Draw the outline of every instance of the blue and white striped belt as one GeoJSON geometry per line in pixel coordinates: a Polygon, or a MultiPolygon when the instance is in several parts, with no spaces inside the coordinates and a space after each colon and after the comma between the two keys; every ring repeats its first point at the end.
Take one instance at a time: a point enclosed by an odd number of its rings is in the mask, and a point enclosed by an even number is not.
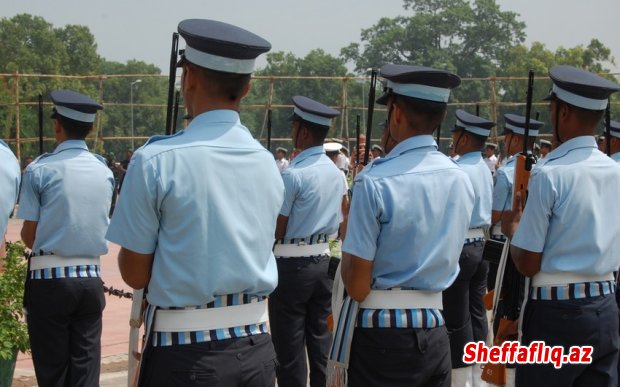
{"type": "Polygon", "coordinates": [[[330,250],[328,240],[326,234],[318,234],[313,236],[304,238],[295,238],[288,240],[278,240],[274,246],[273,253],[276,258],[316,257],[330,254],[330,250]]]}
{"type": "Polygon", "coordinates": [[[481,228],[474,228],[468,230],[465,237],[464,244],[466,245],[477,242],[484,241],[484,230],[481,228]]]}
{"type": "Polygon", "coordinates": [[[65,257],[51,254],[53,255],[33,255],[29,260],[30,279],[47,279],[70,278],[91,278],[100,277],[100,257],[94,257],[83,258],[79,257],[65,257]]]}
{"type": "Polygon", "coordinates": [[[416,290],[392,289],[390,290],[372,290],[366,298],[360,305],[360,309],[358,313],[356,326],[363,328],[432,328],[444,325],[444,320],[440,311],[442,307],[442,294],[438,292],[429,292],[416,290]]]}
{"type": "Polygon", "coordinates": [[[152,329],[152,346],[166,346],[190,344],[244,337],[261,334],[268,332],[267,325],[268,317],[266,297],[253,296],[245,294],[218,295],[213,302],[203,306],[176,308],[160,308],[156,309],[152,329]]]}
{"type": "Polygon", "coordinates": [[[531,300],[570,300],[604,296],[615,293],[615,281],[612,273],[601,275],[584,275],[572,273],[538,273],[532,279],[532,285],[529,294],[531,300]]]}

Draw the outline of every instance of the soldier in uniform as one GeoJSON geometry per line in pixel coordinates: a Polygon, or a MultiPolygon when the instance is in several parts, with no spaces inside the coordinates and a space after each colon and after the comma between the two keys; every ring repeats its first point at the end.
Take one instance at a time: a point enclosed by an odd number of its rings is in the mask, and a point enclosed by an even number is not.
{"type": "Polygon", "coordinates": [[[620,163],[620,122],[611,120],[610,123],[610,136],[611,134],[610,143],[610,150],[609,154],[612,159],[620,163]]]}
{"type": "Polygon", "coordinates": [[[302,150],[282,174],[285,188],[285,197],[278,219],[275,236],[277,241],[274,248],[279,274],[278,286],[269,300],[269,313],[272,336],[280,366],[278,370],[278,384],[286,387],[307,386],[307,363],[310,369],[310,385],[314,387],[325,386],[327,359],[331,337],[327,329],[327,318],[331,311],[331,291],[334,281],[328,276],[330,251],[328,241],[329,235],[336,233],[342,220],[341,206],[345,190],[343,174],[326,155],[323,144],[333,118],[338,116],[339,112],[307,97],[297,96],[293,98],[292,136],[293,146],[302,150]],[[309,359],[306,361],[306,348],[309,359]]]}
{"type": "Polygon", "coordinates": [[[14,209],[19,192],[21,173],[19,163],[7,144],[0,139],[0,269],[2,266],[2,259],[5,255],[5,235],[7,228],[9,218],[14,209]]]}
{"type": "Polygon", "coordinates": [[[523,329],[522,344],[527,345],[535,341],[544,341],[547,346],[562,346],[567,355],[571,346],[589,346],[593,348],[591,364],[565,365],[558,369],[552,364],[517,365],[516,385],[551,385],[618,386],[617,368],[619,346],[618,325],[618,311],[614,294],[615,287],[613,273],[620,266],[620,225],[618,218],[620,207],[617,196],[620,191],[620,166],[599,151],[593,135],[604,113],[610,94],[619,90],[619,86],[597,75],[569,66],[557,66],[548,71],[554,86],[548,96],[551,122],[557,146],[531,173],[526,207],[522,213],[522,202],[525,198],[518,198],[514,211],[508,212],[502,222],[502,230],[511,240],[512,261],[522,274],[531,278],[528,301],[523,314],[523,329]]]}
{"type": "Polygon", "coordinates": [[[103,107],[86,96],[70,90],[56,90],[50,94],[55,107],[52,115],[55,138],[58,144],[53,153],[42,155],[27,167],[23,178],[18,217],[24,220],[21,236],[25,244],[32,250],[25,296],[27,319],[33,362],[38,383],[42,386],[99,386],[101,348],[102,314],[105,304],[99,257],[108,251],[104,236],[109,223],[109,214],[114,186],[114,178],[103,157],[90,154],[84,139],[92,129],[97,111],[103,107]]]}
{"type": "Polygon", "coordinates": [[[442,124],[451,90],[460,84],[460,77],[448,72],[419,66],[399,65],[384,65],[379,72],[387,81],[385,94],[376,102],[387,105],[389,136],[397,143],[385,157],[374,161],[356,176],[346,238],[343,247],[342,278],[349,296],[342,304],[330,356],[334,369],[330,369],[330,380],[342,380],[348,363],[348,386],[405,386],[420,385],[449,386],[451,369],[449,340],[442,315],[442,294],[455,280],[459,271],[459,256],[471,219],[474,200],[473,188],[466,173],[439,151],[431,134],[442,124]]]}
{"type": "Polygon", "coordinates": [[[267,311],[266,298],[277,286],[277,269],[272,250],[277,215],[282,204],[284,187],[271,153],[262,147],[239,120],[240,101],[248,94],[256,57],[270,50],[270,43],[253,33],[232,25],[213,20],[191,19],[179,23],[178,30],[187,43],[180,64],[183,68],[181,90],[191,121],[185,129],[171,136],[154,136],[135,153],[128,169],[123,191],[107,234],[108,239],[122,246],[118,257],[120,271],[126,283],[136,289],[148,287],[145,317],[148,336],[142,360],[139,382],[141,386],[180,386],[199,385],[246,386],[274,386],[276,355],[267,328],[267,311]]]}
{"type": "Polygon", "coordinates": [[[456,110],[456,123],[452,131],[452,140],[455,152],[460,156],[457,163],[468,175],[474,189],[474,209],[459,260],[460,271],[455,281],[443,294],[443,313],[450,340],[452,365],[452,386],[470,386],[481,378],[479,368],[465,365],[462,360],[465,345],[470,342],[485,341],[488,333],[486,314],[482,298],[486,292],[488,268],[488,262],[482,260],[484,244],[484,231],[491,226],[491,213],[493,180],[491,172],[482,158],[481,151],[490,132],[495,123],[461,110],[456,110]]]}
{"type": "Polygon", "coordinates": [[[541,139],[540,142],[540,158],[545,158],[552,149],[552,145],[551,141],[543,139],[541,139]]]}

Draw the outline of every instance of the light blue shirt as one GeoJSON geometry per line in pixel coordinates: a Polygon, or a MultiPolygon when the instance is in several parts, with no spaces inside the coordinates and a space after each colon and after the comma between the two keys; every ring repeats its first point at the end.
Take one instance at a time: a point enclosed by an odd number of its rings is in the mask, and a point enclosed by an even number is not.
{"type": "Polygon", "coordinates": [[[376,160],[356,176],[346,236],[343,247],[343,251],[373,262],[372,281],[371,288],[376,289],[402,287],[439,292],[449,287],[460,272],[458,263],[466,231],[469,227],[474,203],[474,192],[466,173],[454,162],[438,151],[432,136],[422,135],[409,138],[396,145],[392,151],[383,158],[376,160]]]}
{"type": "Polygon", "coordinates": [[[616,161],[616,162],[620,163],[620,152],[618,152],[611,155],[612,160],[616,161]]]}
{"type": "Polygon", "coordinates": [[[8,146],[4,141],[0,140],[0,241],[2,241],[6,231],[9,217],[13,210],[19,193],[19,186],[21,177],[21,173],[19,163],[14,155],[8,146]]]}
{"type": "Polygon", "coordinates": [[[597,149],[597,144],[592,136],[582,136],[567,141],[552,151],[532,173],[528,189],[528,199],[517,231],[512,241],[513,245],[534,252],[542,252],[541,272],[547,273],[568,272],[589,275],[600,275],[610,273],[620,267],[620,223],[618,219],[620,212],[620,202],[617,197],[620,190],[620,166],[597,149]]]}
{"type": "Polygon", "coordinates": [[[107,243],[104,237],[109,223],[109,214],[114,185],[114,178],[104,159],[91,153],[83,140],[66,140],[57,146],[53,153],[42,155],[31,163],[27,168],[23,178],[18,217],[25,220],[38,222],[33,248],[34,252],[52,253],[67,257],[97,257],[107,253],[107,243]]]}
{"type": "Polygon", "coordinates": [[[277,215],[282,204],[284,188],[281,177],[272,155],[258,143],[241,123],[237,112],[230,110],[214,110],[196,116],[186,129],[172,136],[155,136],[135,153],[130,164],[106,239],[138,253],[154,255],[148,298],[149,303],[162,307],[178,307],[203,305],[214,300],[214,296],[241,293],[256,295],[269,295],[277,286],[277,267],[272,251],[277,215]]]}
{"type": "Polygon", "coordinates": [[[497,211],[512,210],[512,197],[514,178],[515,160],[517,159],[512,155],[509,160],[501,167],[496,172],[496,178],[495,185],[493,189],[492,210],[497,211]]]}
{"type": "Polygon", "coordinates": [[[343,174],[326,155],[322,146],[307,148],[294,158],[287,169],[282,172],[282,179],[284,183],[285,191],[284,201],[279,214],[289,217],[284,240],[289,240],[295,238],[305,238],[320,234],[325,234],[329,235],[337,232],[339,225],[342,220],[341,209],[342,198],[345,191],[343,174]]]}
{"type": "Polygon", "coordinates": [[[474,207],[469,228],[474,228],[489,227],[491,224],[491,212],[493,189],[493,177],[489,168],[482,158],[480,152],[471,152],[463,155],[458,159],[457,163],[467,174],[472,184],[474,192],[474,207]]]}

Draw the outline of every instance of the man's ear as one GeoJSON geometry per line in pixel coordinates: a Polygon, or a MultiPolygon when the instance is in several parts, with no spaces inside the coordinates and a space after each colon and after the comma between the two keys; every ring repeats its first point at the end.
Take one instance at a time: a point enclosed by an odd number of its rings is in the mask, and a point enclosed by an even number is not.
{"type": "Polygon", "coordinates": [[[252,87],[251,83],[253,82],[249,81],[244,87],[241,93],[241,99],[245,98],[249,93],[250,92],[252,87]]]}

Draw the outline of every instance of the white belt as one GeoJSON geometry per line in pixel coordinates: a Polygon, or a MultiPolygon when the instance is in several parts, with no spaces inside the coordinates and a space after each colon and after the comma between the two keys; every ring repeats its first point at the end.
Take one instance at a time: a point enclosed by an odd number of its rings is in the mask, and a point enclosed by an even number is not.
{"type": "Polygon", "coordinates": [[[561,286],[573,283],[603,282],[608,281],[613,281],[614,279],[613,273],[598,275],[589,275],[569,272],[551,273],[546,273],[538,272],[532,279],[531,287],[561,286]]]}
{"type": "Polygon", "coordinates": [[[361,308],[370,309],[443,309],[441,292],[429,292],[417,290],[410,290],[395,289],[391,290],[372,290],[360,305],[361,308]]]}
{"type": "Polygon", "coordinates": [[[66,257],[55,255],[42,255],[38,256],[30,257],[30,270],[51,269],[49,268],[78,266],[93,265],[100,265],[100,258],[98,257],[82,258],[66,257]]]}
{"type": "Polygon", "coordinates": [[[178,310],[170,310],[158,309],[155,314],[154,322],[152,330],[158,332],[180,332],[205,331],[243,326],[247,325],[264,323],[268,321],[268,311],[266,301],[260,301],[246,304],[215,308],[204,309],[178,310]]]}
{"type": "Polygon", "coordinates": [[[465,234],[465,239],[471,239],[484,238],[484,230],[481,228],[475,228],[473,229],[468,229],[466,235],[465,234]]]}
{"type": "Polygon", "coordinates": [[[317,243],[315,244],[304,244],[300,245],[294,244],[276,244],[274,247],[274,255],[277,257],[302,257],[324,255],[329,255],[330,253],[329,243],[317,243]]]}
{"type": "Polygon", "coordinates": [[[495,225],[492,227],[491,234],[493,236],[502,236],[505,234],[503,234],[501,229],[501,225],[495,225]]]}

